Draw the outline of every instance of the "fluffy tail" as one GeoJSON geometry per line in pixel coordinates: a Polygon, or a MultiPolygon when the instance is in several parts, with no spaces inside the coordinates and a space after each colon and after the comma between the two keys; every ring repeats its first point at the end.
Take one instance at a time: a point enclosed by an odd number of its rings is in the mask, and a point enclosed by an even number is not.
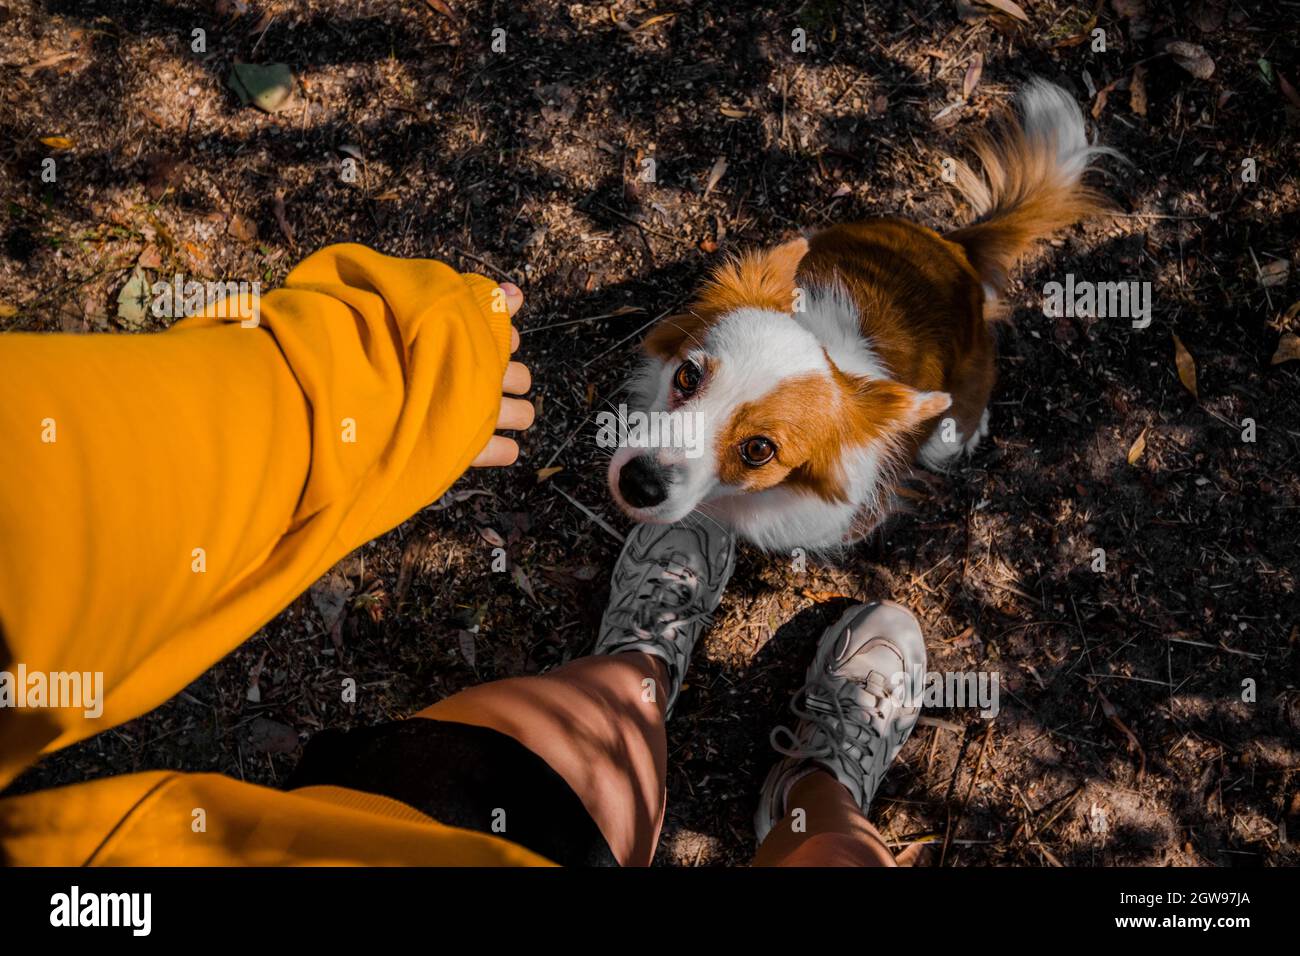
{"type": "Polygon", "coordinates": [[[1036,240],[1112,207],[1102,195],[1080,184],[1083,176],[1094,156],[1108,154],[1122,158],[1116,150],[1088,142],[1081,110],[1070,95],[1057,86],[1042,79],[1032,79],[1018,94],[1019,117],[1008,117],[993,134],[981,134],[972,145],[982,167],[983,177],[958,162],[956,185],[979,215],[974,224],[948,234],[946,238],[961,245],[990,292],[1001,293],[1010,270],[1036,240]]]}

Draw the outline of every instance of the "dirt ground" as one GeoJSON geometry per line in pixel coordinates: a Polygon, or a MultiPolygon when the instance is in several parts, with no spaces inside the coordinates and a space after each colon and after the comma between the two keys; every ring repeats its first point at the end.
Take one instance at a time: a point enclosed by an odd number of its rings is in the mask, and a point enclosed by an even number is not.
{"type": "Polygon", "coordinates": [[[278,281],[301,256],[327,243],[356,240],[393,255],[429,256],[517,283],[526,291],[522,356],[533,368],[540,416],[515,470],[467,475],[443,501],[363,549],[164,707],[40,763],[13,792],[156,767],[221,772],[264,784],[283,783],[313,732],[397,718],[469,684],[546,669],[589,651],[626,521],[610,503],[592,415],[618,401],[644,327],[683,300],[721,254],[834,222],[899,213],[944,231],[970,215],[942,179],[942,162],[1033,74],[1069,88],[1132,164],[1106,161],[1098,184],[1115,199],[1118,215],[1068,232],[1018,274],[992,413],[992,434],[970,461],[922,492],[880,537],[832,564],[744,550],[715,628],[704,639],[670,730],[669,814],[659,859],[671,865],[745,864],[753,850],[751,811],[773,755],[766,740],[798,684],[816,635],[849,599],[891,596],[920,615],[934,670],[999,672],[1002,710],[988,721],[968,709],[930,710],[885,782],[872,816],[892,844],[930,843],[929,862],[945,865],[1279,865],[1300,863],[1300,476],[1300,361],[1270,363],[1285,332],[1300,333],[1300,193],[1296,170],[1299,4],[1021,1],[1027,23],[978,2],[756,3],[361,2],[0,0],[0,329],[136,334],[162,326],[118,317],[118,295],[138,263],[147,275],[278,281]],[[1065,277],[1151,282],[1154,319],[1145,330],[1115,318],[1046,318],[1041,287],[1065,277]],[[292,102],[275,114],[242,105],[227,83],[234,62],[288,64],[295,78],[292,102]],[[1194,368],[1197,397],[1179,377],[1174,336],[1194,368]],[[501,538],[514,570],[495,574],[490,557],[501,538]],[[356,705],[339,701],[343,676],[361,687],[356,705]],[[41,182],[42,160],[56,158],[57,182],[41,182]]]}

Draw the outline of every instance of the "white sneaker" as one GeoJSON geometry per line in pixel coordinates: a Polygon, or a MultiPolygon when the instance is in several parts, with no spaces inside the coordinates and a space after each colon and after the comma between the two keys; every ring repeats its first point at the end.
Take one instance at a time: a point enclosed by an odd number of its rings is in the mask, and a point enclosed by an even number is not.
{"type": "Polygon", "coordinates": [[[794,731],[780,726],[771,731],[771,745],[785,757],[773,767],[764,784],[755,820],[759,843],[787,812],[786,800],[793,784],[818,769],[826,770],[847,788],[865,815],[886,771],[912,731],[920,712],[926,661],[925,642],[917,619],[906,609],[889,601],[852,607],[822,635],[804,685],[791,701],[791,710],[801,719],[794,731]]]}
{"type": "Polygon", "coordinates": [[[669,674],[667,715],[671,715],[697,639],[710,624],[735,565],[735,538],[710,519],[694,516],[673,525],[638,524],[629,535],[612,575],[610,601],[602,620],[594,654],[640,651],[665,661],[669,674]]]}

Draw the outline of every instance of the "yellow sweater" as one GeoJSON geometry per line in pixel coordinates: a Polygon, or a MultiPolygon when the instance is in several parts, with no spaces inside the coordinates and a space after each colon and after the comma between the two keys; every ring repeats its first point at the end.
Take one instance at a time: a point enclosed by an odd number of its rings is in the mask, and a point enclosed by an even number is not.
{"type": "MultiPolygon", "coordinates": [[[[36,759],[158,707],[257,630],[342,557],[438,498],[467,467],[493,433],[509,351],[509,318],[491,280],[427,260],[399,260],[353,245],[339,245],[314,253],[289,274],[283,288],[261,297],[259,324],[209,315],[186,319],[157,335],[3,335],[0,346],[0,788],[36,759]],[[11,697],[20,664],[28,674],[103,673],[102,715],[87,717],[84,708],[16,707],[11,697]]],[[[156,772],[123,776],[0,800],[0,853],[9,864],[537,864],[545,860],[500,838],[443,826],[395,801],[330,786],[285,793],[208,774],[156,772]]]]}

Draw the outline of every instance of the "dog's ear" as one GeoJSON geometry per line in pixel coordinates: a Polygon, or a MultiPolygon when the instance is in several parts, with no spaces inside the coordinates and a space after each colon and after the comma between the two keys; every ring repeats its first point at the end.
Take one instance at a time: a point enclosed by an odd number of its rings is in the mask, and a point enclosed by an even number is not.
{"type": "Polygon", "coordinates": [[[952,406],[952,395],[941,391],[919,391],[899,382],[885,379],[850,379],[851,406],[856,424],[855,432],[873,437],[902,433],[940,414],[952,406]]]}
{"type": "Polygon", "coordinates": [[[666,361],[681,353],[687,345],[701,345],[709,321],[695,313],[683,313],[665,317],[652,329],[643,342],[643,348],[649,355],[666,361]]]}
{"type": "Polygon", "coordinates": [[[793,312],[798,268],[809,249],[807,240],[801,237],[770,249],[749,251],[719,266],[701,292],[697,305],[697,310],[719,314],[741,307],[754,307],[789,313],[793,312]]]}

